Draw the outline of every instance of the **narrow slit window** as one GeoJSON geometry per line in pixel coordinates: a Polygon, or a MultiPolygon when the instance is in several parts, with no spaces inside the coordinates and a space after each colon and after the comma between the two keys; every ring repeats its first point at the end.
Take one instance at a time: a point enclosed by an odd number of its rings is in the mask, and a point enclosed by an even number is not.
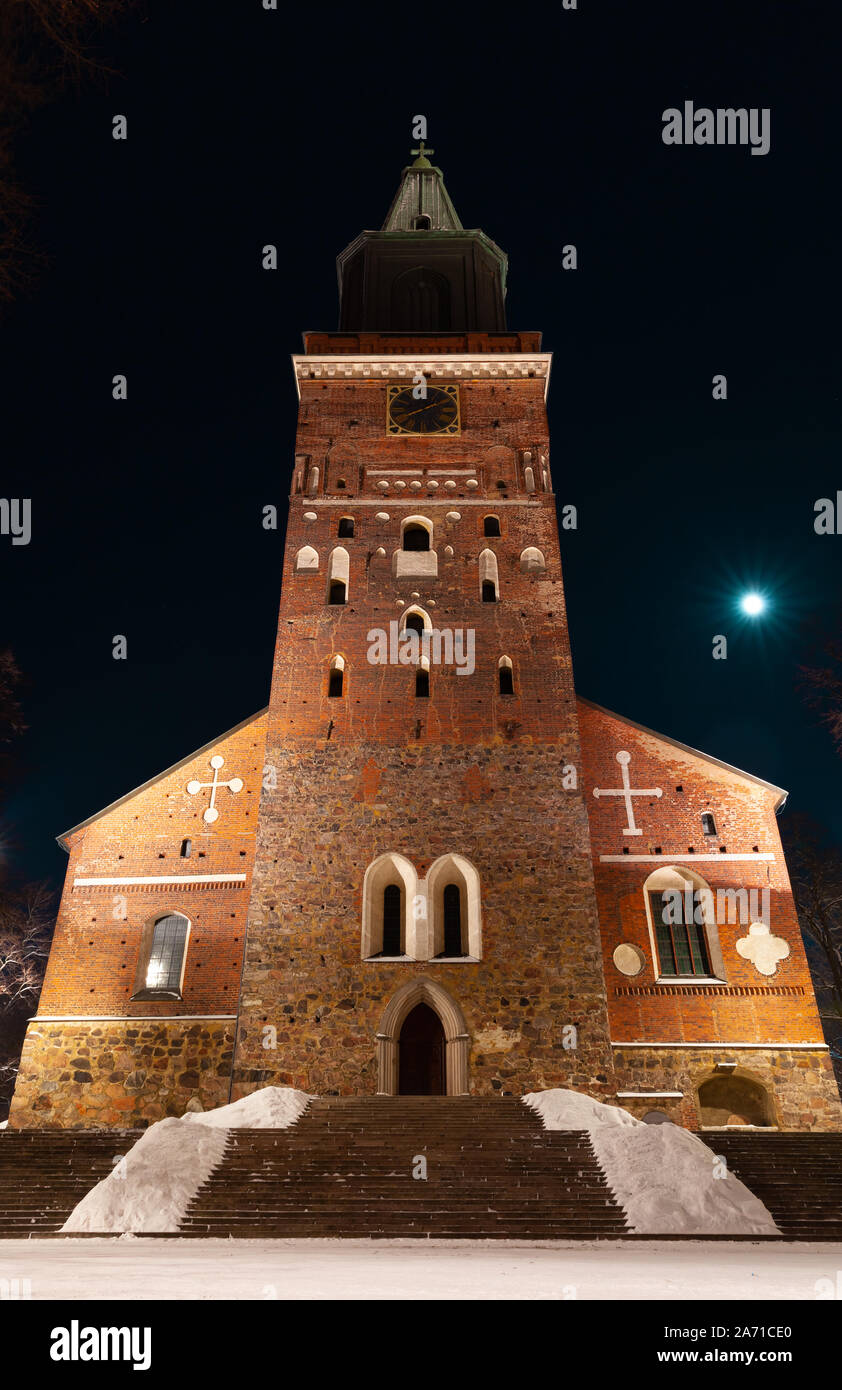
{"type": "Polygon", "coordinates": [[[704,836],[717,836],[717,830],[714,816],[710,813],[703,813],[701,817],[704,836]]]}
{"type": "Polygon", "coordinates": [[[482,584],[482,601],[485,603],[496,603],[497,597],[495,584],[491,581],[485,580],[482,584]]]}
{"type": "Polygon", "coordinates": [[[443,899],[444,921],[444,957],[459,956],[463,955],[461,916],[461,898],[459,886],[455,884],[448,884],[444,890],[443,899]]]}
{"type": "Polygon", "coordinates": [[[430,694],[430,679],[428,671],[424,670],[417,670],[415,677],[415,692],[416,698],[429,698],[430,694]]]}
{"type": "Polygon", "coordinates": [[[189,839],[185,839],[181,842],[180,857],[185,858],[190,858],[192,853],[192,841],[189,839]]]}
{"type": "Polygon", "coordinates": [[[499,664],[499,693],[502,695],[514,695],[513,676],[513,671],[511,663],[507,658],[502,658],[499,664]]]}
{"type": "Polygon", "coordinates": [[[330,584],[328,601],[330,605],[345,605],[346,601],[346,586],[344,581],[340,580],[331,580],[330,584]]]}
{"type": "Polygon", "coordinates": [[[328,694],[329,698],[342,698],[343,692],[344,674],[343,670],[334,668],[330,671],[329,678],[328,694]]]}
{"type": "Polygon", "coordinates": [[[391,884],[384,889],[383,904],[383,921],[382,954],[386,956],[397,956],[402,954],[401,930],[401,890],[397,885],[391,884]]]}

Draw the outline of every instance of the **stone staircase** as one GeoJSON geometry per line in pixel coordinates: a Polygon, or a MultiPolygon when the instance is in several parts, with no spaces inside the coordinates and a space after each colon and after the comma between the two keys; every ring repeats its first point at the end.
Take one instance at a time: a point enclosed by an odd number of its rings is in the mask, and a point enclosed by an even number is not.
{"type": "Polygon", "coordinates": [[[192,1202],[180,1232],[185,1236],[290,1237],[447,1237],[527,1239],[623,1237],[627,1221],[607,1185],[585,1132],[547,1132],[536,1114],[515,1098],[419,1097],[316,1099],[295,1125],[285,1130],[233,1130],[223,1160],[192,1202]],[[426,1179],[413,1176],[421,1157],[426,1161],[426,1179]]]}
{"type": "Polygon", "coordinates": [[[733,1132],[705,1133],[702,1137],[715,1153],[724,1155],[730,1169],[768,1208],[783,1235],[790,1239],[842,1239],[842,1133],[753,1132],[742,1134],[733,1132]]]}
{"type": "Polygon", "coordinates": [[[109,1131],[7,1130],[0,1131],[0,1238],[39,1236],[55,1234],[84,1195],[111,1171],[118,1158],[126,1154],[140,1136],[141,1131],[109,1131]]]}

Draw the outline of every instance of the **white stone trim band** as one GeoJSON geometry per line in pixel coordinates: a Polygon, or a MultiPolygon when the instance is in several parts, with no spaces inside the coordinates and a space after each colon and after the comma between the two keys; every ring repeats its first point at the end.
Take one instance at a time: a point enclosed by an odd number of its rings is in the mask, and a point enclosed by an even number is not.
{"type": "Polygon", "coordinates": [[[662,1099],[683,1098],[684,1093],[677,1091],[662,1091],[640,1092],[625,1091],[615,1093],[617,1099],[662,1099]]]}
{"type": "Polygon", "coordinates": [[[31,1017],[27,1022],[34,1023],[59,1023],[115,1021],[120,1022],[138,1021],[145,1022],[170,1021],[232,1021],[236,1019],[237,1014],[215,1015],[96,1015],[56,1016],[36,1015],[31,1017]]]}
{"type": "Polygon", "coordinates": [[[715,1042],[650,1042],[627,1041],[610,1043],[613,1048],[648,1048],[652,1050],[667,1048],[682,1048],[686,1050],[708,1050],[713,1049],[733,1051],[742,1050],[809,1050],[828,1051],[828,1046],[824,1042],[800,1043],[791,1042],[777,1043],[715,1042]]]}
{"type": "Polygon", "coordinates": [[[299,398],[301,380],[315,379],[400,380],[413,377],[420,373],[439,379],[506,379],[535,377],[544,380],[544,394],[546,400],[552,353],[503,353],[475,354],[389,355],[337,354],[318,355],[292,354],[292,361],[299,398]]]}
{"type": "Polygon", "coordinates": [[[238,874],[172,875],[110,877],[78,877],[73,880],[73,886],[109,886],[190,883],[208,883],[245,882],[246,873],[238,874]]]}

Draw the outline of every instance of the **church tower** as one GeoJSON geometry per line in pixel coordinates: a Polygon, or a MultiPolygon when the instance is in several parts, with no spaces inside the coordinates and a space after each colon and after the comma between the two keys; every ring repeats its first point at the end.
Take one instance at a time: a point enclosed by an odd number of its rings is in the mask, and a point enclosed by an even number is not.
{"type": "Polygon", "coordinates": [[[463,229],[438,169],[421,146],[407,169],[381,231],[363,231],[339,257],[340,330],[305,334],[305,351],[293,359],[300,402],[265,758],[234,1057],[234,1098],[266,1084],[292,1085],[316,1094],[513,1094],[566,1085],[608,1097],[613,1091],[603,968],[584,794],[546,413],[550,355],[541,351],[540,333],[507,330],[505,319],[507,257],[483,231],[463,229]]]}

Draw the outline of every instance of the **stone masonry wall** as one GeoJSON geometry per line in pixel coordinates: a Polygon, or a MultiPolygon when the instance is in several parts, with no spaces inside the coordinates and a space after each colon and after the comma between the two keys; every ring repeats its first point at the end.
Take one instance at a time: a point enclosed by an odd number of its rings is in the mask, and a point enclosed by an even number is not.
{"type": "Polygon", "coordinates": [[[133,1019],[122,1022],[46,1022],[36,1019],[27,1030],[9,1128],[142,1128],[162,1118],[182,1115],[189,1108],[211,1109],[228,1103],[234,1030],[233,1022],[133,1019]]]}

